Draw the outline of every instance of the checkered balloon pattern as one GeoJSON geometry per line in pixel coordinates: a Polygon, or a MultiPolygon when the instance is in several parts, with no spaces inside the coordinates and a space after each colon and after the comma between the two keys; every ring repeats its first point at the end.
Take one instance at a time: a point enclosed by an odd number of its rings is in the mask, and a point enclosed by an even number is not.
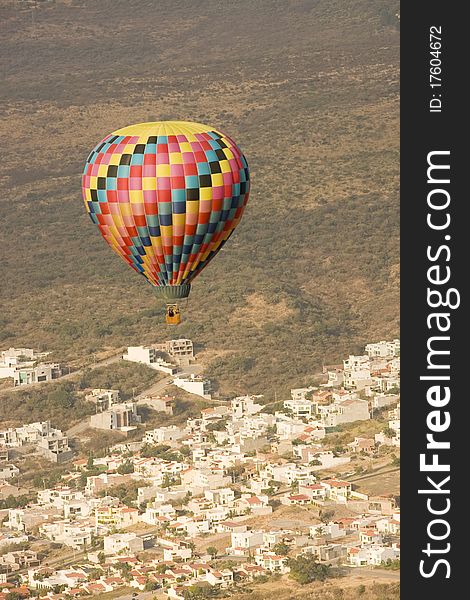
{"type": "Polygon", "coordinates": [[[248,199],[250,183],[248,165],[241,151],[230,137],[205,125],[187,122],[155,122],[135,125],[118,130],[104,138],[91,153],[86,162],[82,180],[83,198],[87,212],[111,248],[150,283],[166,292],[166,297],[185,297],[189,292],[191,282],[220,250],[239,223],[248,199]]]}

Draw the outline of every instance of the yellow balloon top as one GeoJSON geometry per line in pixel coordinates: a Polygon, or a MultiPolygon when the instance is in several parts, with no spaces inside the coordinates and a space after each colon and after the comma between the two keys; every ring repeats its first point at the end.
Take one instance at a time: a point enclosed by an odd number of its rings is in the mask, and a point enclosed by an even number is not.
{"type": "Polygon", "coordinates": [[[210,131],[216,131],[214,128],[204,124],[184,121],[159,121],[155,122],[148,122],[131,125],[115,131],[114,130],[113,135],[126,135],[141,136],[164,135],[192,134],[203,133],[210,131]]]}

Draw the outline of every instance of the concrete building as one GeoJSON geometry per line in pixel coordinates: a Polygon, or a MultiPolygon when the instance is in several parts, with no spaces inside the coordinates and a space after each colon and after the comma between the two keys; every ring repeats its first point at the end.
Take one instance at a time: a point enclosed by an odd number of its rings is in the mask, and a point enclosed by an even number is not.
{"type": "Polygon", "coordinates": [[[128,431],[135,428],[135,423],[139,423],[141,418],[137,413],[137,405],[133,402],[124,402],[126,403],[114,404],[107,410],[90,416],[90,425],[92,428],[109,430],[128,431]]]}
{"type": "Polygon", "coordinates": [[[57,363],[44,363],[36,366],[20,367],[16,369],[13,376],[14,380],[14,386],[27,385],[42,382],[46,382],[54,380],[62,376],[61,366],[57,363]]]}
{"type": "Polygon", "coordinates": [[[8,349],[0,352],[0,378],[14,377],[16,371],[20,368],[32,367],[36,361],[47,356],[48,352],[37,352],[30,348],[14,348],[12,347],[8,349]]]}
{"type": "Polygon", "coordinates": [[[243,396],[234,398],[231,402],[232,417],[235,419],[239,419],[245,416],[249,415],[253,415],[258,413],[263,409],[263,405],[255,403],[255,400],[260,399],[264,396],[260,395],[254,396],[252,395],[243,396]]]}
{"type": "Polygon", "coordinates": [[[284,408],[290,411],[295,418],[300,419],[304,418],[309,419],[315,414],[316,410],[316,404],[308,400],[304,399],[292,399],[284,401],[284,408]]]}
{"type": "Polygon", "coordinates": [[[0,445],[7,447],[19,447],[30,444],[36,445],[37,451],[50,461],[57,462],[62,462],[71,458],[72,454],[68,445],[68,438],[58,429],[52,427],[50,421],[43,421],[30,424],[15,428],[10,428],[0,431],[0,445]]]}
{"type": "Polygon", "coordinates": [[[119,390],[107,389],[93,389],[90,393],[85,396],[85,400],[96,404],[98,411],[102,411],[107,410],[114,404],[119,403],[119,390]]]}
{"type": "Polygon", "coordinates": [[[13,478],[18,476],[20,471],[19,470],[15,465],[11,464],[7,464],[3,465],[0,465],[0,480],[5,480],[13,478]]]}
{"type": "Polygon", "coordinates": [[[227,549],[228,550],[240,549],[247,550],[254,548],[263,544],[264,538],[264,533],[261,531],[246,531],[244,532],[235,532],[231,533],[231,548],[227,549]]]}
{"type": "Polygon", "coordinates": [[[178,387],[192,394],[200,396],[207,400],[211,400],[211,385],[210,381],[201,377],[200,377],[193,374],[188,377],[177,377],[173,380],[173,384],[178,387]]]}
{"type": "Polygon", "coordinates": [[[41,438],[37,445],[38,452],[48,460],[57,463],[62,463],[68,461],[73,457],[73,453],[68,444],[68,437],[63,434],[60,430],[55,430],[55,431],[41,438]]]}
{"type": "Polygon", "coordinates": [[[313,393],[313,391],[317,389],[317,388],[310,386],[306,388],[300,388],[290,389],[292,401],[293,400],[305,400],[307,394],[313,393]]]}
{"type": "Polygon", "coordinates": [[[184,366],[188,366],[193,361],[194,357],[194,352],[193,343],[191,340],[183,338],[166,341],[163,345],[164,351],[172,357],[179,365],[184,366]]]}
{"type": "Polygon", "coordinates": [[[116,555],[123,551],[127,553],[135,554],[135,553],[143,551],[144,546],[143,539],[134,533],[118,533],[104,537],[104,555],[116,555]]]}
{"type": "Polygon", "coordinates": [[[379,342],[367,344],[365,347],[365,351],[367,355],[371,358],[375,357],[388,358],[392,358],[400,355],[400,339],[395,339],[389,342],[383,340],[379,342]]]}
{"type": "Polygon", "coordinates": [[[41,525],[39,529],[41,534],[49,540],[60,543],[73,548],[78,549],[84,548],[91,545],[92,537],[94,530],[92,526],[85,524],[88,522],[79,523],[71,522],[67,520],[62,520],[51,523],[45,523],[41,525]]]}
{"type": "Polygon", "coordinates": [[[169,415],[173,415],[173,406],[175,398],[172,396],[167,395],[165,396],[146,396],[139,399],[139,404],[144,404],[149,407],[158,412],[162,412],[169,415]]]}
{"type": "Polygon", "coordinates": [[[171,442],[176,441],[184,437],[184,431],[178,427],[174,425],[170,426],[162,427],[151,430],[146,431],[143,439],[144,443],[149,444],[161,444],[167,442],[171,442]]]}
{"type": "Polygon", "coordinates": [[[156,348],[148,346],[139,346],[135,347],[128,347],[127,353],[123,355],[123,360],[145,364],[154,369],[173,375],[178,372],[178,368],[170,363],[165,362],[158,354],[158,350],[156,348]]]}
{"type": "Polygon", "coordinates": [[[319,410],[324,409],[321,413],[321,419],[325,427],[334,427],[342,423],[347,423],[362,420],[366,420],[370,419],[369,406],[367,401],[358,399],[348,400],[339,403],[335,403],[325,407],[319,407],[319,410]]]}

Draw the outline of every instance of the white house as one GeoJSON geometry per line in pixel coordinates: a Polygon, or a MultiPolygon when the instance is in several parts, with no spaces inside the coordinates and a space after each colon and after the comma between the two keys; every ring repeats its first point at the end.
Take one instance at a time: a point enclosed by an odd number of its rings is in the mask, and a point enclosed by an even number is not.
{"type": "Polygon", "coordinates": [[[390,342],[382,340],[382,341],[375,343],[370,343],[365,346],[365,351],[367,355],[371,358],[375,357],[388,358],[399,356],[400,352],[400,339],[395,339],[390,342]]]}
{"type": "Polygon", "coordinates": [[[154,369],[173,375],[177,373],[178,369],[176,366],[166,362],[160,357],[159,358],[157,349],[149,346],[138,346],[134,347],[128,347],[127,352],[122,358],[128,361],[142,363],[154,369]]]}
{"type": "Polygon", "coordinates": [[[262,531],[247,531],[243,532],[231,532],[231,547],[227,549],[228,554],[235,553],[236,550],[241,550],[244,554],[244,551],[254,548],[263,544],[263,537],[264,535],[262,531]]]}
{"type": "Polygon", "coordinates": [[[152,430],[146,431],[143,439],[146,444],[162,444],[166,442],[171,442],[179,440],[185,436],[184,431],[180,428],[175,425],[165,426],[157,428],[152,430]]]}
{"type": "Polygon", "coordinates": [[[13,478],[18,476],[20,472],[18,468],[15,465],[11,464],[8,464],[4,465],[0,465],[0,480],[4,480],[13,478]]]}
{"type": "Polygon", "coordinates": [[[13,374],[14,382],[14,386],[28,385],[41,382],[51,381],[61,377],[62,373],[61,366],[57,363],[42,363],[36,366],[18,367],[13,374]]]}
{"type": "Polygon", "coordinates": [[[104,554],[109,555],[116,555],[123,551],[133,554],[143,551],[144,546],[143,543],[143,539],[134,533],[116,533],[108,536],[104,536],[104,554]]]}
{"type": "Polygon", "coordinates": [[[231,400],[231,405],[232,417],[235,419],[239,419],[247,415],[253,415],[258,413],[262,410],[263,406],[254,401],[261,398],[264,396],[258,395],[257,396],[249,395],[245,396],[237,397],[231,400]]]}
{"type": "Polygon", "coordinates": [[[178,376],[174,378],[173,383],[176,386],[188,392],[202,397],[207,400],[211,400],[211,384],[210,380],[204,378],[193,374],[188,377],[182,376],[178,376]]]}
{"type": "Polygon", "coordinates": [[[308,419],[312,417],[316,410],[316,405],[312,402],[308,400],[304,399],[292,399],[284,401],[284,408],[288,409],[296,419],[301,419],[303,418],[308,419]]]}

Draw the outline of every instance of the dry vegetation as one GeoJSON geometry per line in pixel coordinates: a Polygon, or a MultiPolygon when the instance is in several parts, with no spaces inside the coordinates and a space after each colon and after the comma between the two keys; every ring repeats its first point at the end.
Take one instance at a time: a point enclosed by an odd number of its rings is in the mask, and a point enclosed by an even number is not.
{"type": "Polygon", "coordinates": [[[162,309],[148,285],[114,256],[85,215],[81,201],[80,175],[87,153],[104,134],[129,123],[170,118],[203,121],[225,130],[239,141],[252,167],[253,193],[244,219],[228,246],[197,281],[178,333],[217,353],[209,372],[229,391],[273,392],[298,385],[324,361],[330,363],[359,348],[368,340],[398,334],[398,38],[393,16],[398,6],[396,0],[320,0],[201,1],[165,0],[77,0],[39,3],[34,15],[24,2],[2,0],[0,10],[3,81],[0,95],[4,118],[0,127],[3,143],[0,195],[1,292],[0,345],[41,346],[70,359],[103,349],[164,339],[171,335],[162,322],[162,309]]]}

